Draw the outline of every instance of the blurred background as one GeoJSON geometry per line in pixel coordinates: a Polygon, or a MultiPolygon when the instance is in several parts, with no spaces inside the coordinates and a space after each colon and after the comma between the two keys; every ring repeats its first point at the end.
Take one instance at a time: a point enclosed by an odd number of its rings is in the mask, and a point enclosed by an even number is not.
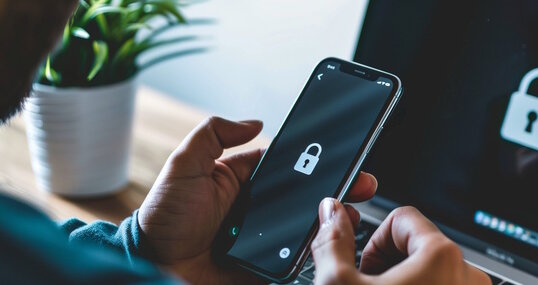
{"type": "Polygon", "coordinates": [[[207,116],[215,115],[234,120],[259,119],[265,122],[263,133],[250,143],[230,150],[226,154],[257,147],[267,147],[317,63],[328,56],[352,60],[369,1],[361,0],[271,0],[201,0],[183,1],[161,0],[152,1],[104,0],[80,2],[55,49],[39,68],[31,98],[26,100],[23,113],[11,120],[9,126],[0,129],[0,156],[11,163],[0,167],[0,188],[46,207],[50,215],[60,218],[76,216],[89,221],[98,218],[118,222],[139,206],[168,156],[188,133],[207,116]],[[98,201],[67,201],[62,197],[105,197],[98,201]]]}
{"type": "MultiPolygon", "coordinates": [[[[351,60],[353,55],[368,2],[367,0],[226,0],[211,0],[191,5],[181,9],[187,19],[210,19],[213,23],[186,27],[182,26],[167,32],[164,36],[171,38],[180,35],[197,35],[199,40],[179,44],[180,48],[204,46],[212,49],[203,53],[185,56],[164,62],[145,71],[139,76],[140,82],[208,113],[234,119],[256,118],[265,121],[264,134],[270,137],[274,135],[317,62],[328,56],[333,56],[351,60]]],[[[141,59],[174,50],[176,45],[145,53],[141,59]]]]}
{"type": "MultiPolygon", "coordinates": [[[[538,96],[538,37],[538,2],[534,0],[491,1],[485,6],[481,1],[317,0],[112,0],[80,1],[56,47],[39,68],[30,96],[25,102],[24,110],[0,128],[0,158],[8,163],[0,164],[0,195],[16,196],[38,207],[57,220],[75,217],[88,222],[100,219],[119,223],[141,205],[168,157],[185,137],[206,117],[215,115],[234,120],[259,119],[265,122],[263,133],[247,144],[226,150],[224,156],[249,149],[267,147],[316,64],[326,57],[336,57],[363,63],[399,75],[407,91],[364,165],[364,170],[375,174],[380,184],[374,202],[360,205],[362,213],[383,219],[387,210],[402,205],[413,205],[439,224],[457,242],[474,250],[471,261],[508,277],[516,268],[536,275],[538,250],[537,213],[535,194],[538,183],[538,96]],[[512,258],[508,264],[498,256],[512,258]],[[500,263],[490,268],[491,259],[500,263]]],[[[58,19],[53,5],[65,8],[58,0],[0,1],[0,13],[9,1],[10,13],[0,18],[9,40],[2,41],[8,53],[0,53],[14,72],[41,45],[58,37],[48,37],[36,27],[45,26],[41,16],[58,19]]],[[[365,242],[376,227],[371,224],[361,238],[365,242]]]]}

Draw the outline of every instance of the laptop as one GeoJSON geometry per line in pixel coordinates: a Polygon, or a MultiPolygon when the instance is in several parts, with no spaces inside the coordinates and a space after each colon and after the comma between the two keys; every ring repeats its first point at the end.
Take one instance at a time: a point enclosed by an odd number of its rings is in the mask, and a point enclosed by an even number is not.
{"type": "MultiPolygon", "coordinates": [[[[375,174],[380,182],[376,196],[371,202],[356,205],[363,217],[356,238],[356,260],[359,267],[362,250],[377,227],[391,210],[401,205],[413,205],[436,223],[443,232],[460,245],[467,262],[489,274],[493,284],[538,284],[538,119],[538,77],[537,71],[538,65],[538,1],[532,0],[500,1],[458,0],[454,1],[430,0],[370,0],[355,54],[355,61],[397,74],[402,80],[406,94],[365,164],[364,170],[375,174]]],[[[309,258],[298,278],[289,284],[311,284],[315,276],[315,267],[309,258]]]]}

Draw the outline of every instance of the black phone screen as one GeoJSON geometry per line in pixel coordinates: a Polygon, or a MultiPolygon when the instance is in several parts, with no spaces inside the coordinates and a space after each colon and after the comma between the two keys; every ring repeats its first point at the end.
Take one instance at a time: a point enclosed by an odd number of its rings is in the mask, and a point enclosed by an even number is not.
{"type": "Polygon", "coordinates": [[[242,215],[229,225],[225,233],[234,240],[227,250],[227,256],[271,276],[288,273],[295,264],[317,220],[318,205],[323,198],[335,196],[345,180],[379,119],[381,113],[395,93],[394,80],[374,73],[366,74],[353,74],[356,70],[345,71],[341,61],[328,59],[318,65],[278,134],[265,155],[252,178],[246,192],[248,197],[244,203],[234,206],[243,208],[242,215]]]}

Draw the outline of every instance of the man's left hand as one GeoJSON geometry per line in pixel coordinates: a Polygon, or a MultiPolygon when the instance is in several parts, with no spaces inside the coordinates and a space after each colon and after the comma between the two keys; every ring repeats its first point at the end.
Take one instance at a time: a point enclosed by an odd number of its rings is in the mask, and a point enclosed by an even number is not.
{"type": "MultiPolygon", "coordinates": [[[[262,282],[257,278],[244,271],[225,269],[214,263],[211,258],[211,246],[218,230],[240,190],[240,186],[248,180],[264,151],[260,149],[238,154],[225,158],[220,158],[224,149],[244,144],[258,135],[262,128],[261,121],[250,121],[234,122],[214,117],[205,121],[192,131],[177,149],[172,153],[140,209],[138,215],[139,224],[149,245],[155,252],[157,262],[164,264],[183,279],[193,284],[254,284],[262,282]]],[[[371,198],[375,192],[377,185],[375,178],[369,174],[362,173],[348,196],[352,201],[359,201],[371,198]]],[[[357,220],[356,212],[349,210],[352,220],[357,220]]]]}

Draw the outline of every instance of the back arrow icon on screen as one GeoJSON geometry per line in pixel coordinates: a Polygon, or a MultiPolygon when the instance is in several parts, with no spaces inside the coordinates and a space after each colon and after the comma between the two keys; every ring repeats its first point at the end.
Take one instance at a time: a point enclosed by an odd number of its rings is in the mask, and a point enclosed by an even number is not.
{"type": "Polygon", "coordinates": [[[321,73],[317,76],[318,80],[321,80],[323,75],[325,74],[321,73]]]}

